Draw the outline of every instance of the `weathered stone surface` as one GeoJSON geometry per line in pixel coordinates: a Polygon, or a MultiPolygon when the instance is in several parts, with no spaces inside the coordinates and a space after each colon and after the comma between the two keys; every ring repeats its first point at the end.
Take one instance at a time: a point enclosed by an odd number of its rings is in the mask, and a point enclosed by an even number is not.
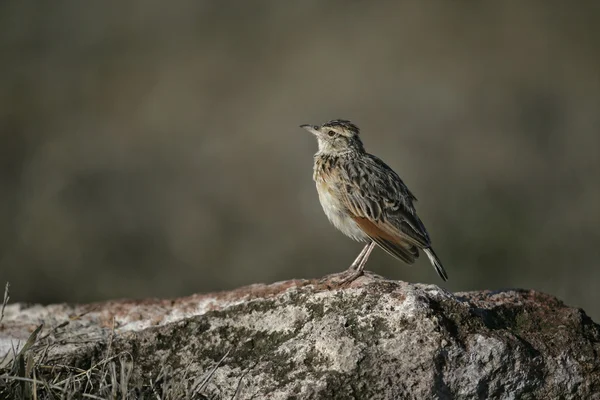
{"type": "Polygon", "coordinates": [[[19,341],[23,343],[34,328],[43,322],[45,326],[36,346],[44,347],[46,364],[55,363],[89,368],[108,354],[125,354],[132,363],[129,384],[144,388],[157,381],[185,382],[188,389],[200,384],[222,358],[221,362],[202,389],[203,396],[230,400],[238,390],[237,399],[503,399],[600,399],[600,328],[581,310],[567,307],[553,297],[532,291],[514,290],[491,292],[450,293],[436,286],[389,281],[368,274],[345,288],[332,288],[316,281],[290,281],[267,285],[254,285],[229,292],[194,296],[175,300],[118,301],[88,305],[29,306],[21,304],[8,305],[0,330],[0,358],[19,341]]]}

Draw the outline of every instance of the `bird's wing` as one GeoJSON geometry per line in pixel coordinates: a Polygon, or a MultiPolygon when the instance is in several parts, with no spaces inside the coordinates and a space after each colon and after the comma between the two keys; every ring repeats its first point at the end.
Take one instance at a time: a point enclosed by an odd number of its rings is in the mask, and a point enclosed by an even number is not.
{"type": "Polygon", "coordinates": [[[339,190],[346,206],[355,221],[368,236],[390,254],[408,263],[412,263],[418,255],[418,248],[426,248],[430,246],[429,236],[423,224],[416,214],[413,203],[416,199],[408,189],[397,174],[381,160],[371,155],[359,159],[355,159],[344,163],[339,190]]]}
{"type": "Polygon", "coordinates": [[[353,217],[354,220],[365,233],[368,236],[384,250],[391,255],[403,261],[408,264],[414,263],[419,254],[417,247],[409,242],[401,239],[397,236],[392,235],[385,231],[385,228],[376,223],[374,223],[367,218],[359,217],[353,217]]]}

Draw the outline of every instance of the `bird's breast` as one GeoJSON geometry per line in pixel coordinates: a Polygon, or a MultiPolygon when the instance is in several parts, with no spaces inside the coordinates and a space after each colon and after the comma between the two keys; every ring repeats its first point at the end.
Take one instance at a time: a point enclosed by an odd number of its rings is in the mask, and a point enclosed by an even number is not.
{"type": "Polygon", "coordinates": [[[325,214],[331,223],[340,231],[351,238],[358,241],[364,241],[368,238],[352,218],[343,203],[341,197],[326,180],[316,179],[316,185],[319,199],[325,214]]]}

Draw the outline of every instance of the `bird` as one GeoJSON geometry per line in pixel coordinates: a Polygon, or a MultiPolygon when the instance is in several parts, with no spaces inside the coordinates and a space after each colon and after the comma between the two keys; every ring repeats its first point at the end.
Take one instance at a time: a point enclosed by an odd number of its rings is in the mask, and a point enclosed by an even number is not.
{"type": "Polygon", "coordinates": [[[357,257],[346,271],[342,284],[348,284],[362,275],[367,261],[373,249],[376,245],[392,256],[408,264],[413,264],[418,257],[420,249],[425,253],[437,273],[444,282],[448,276],[439,258],[433,250],[430,237],[423,223],[417,214],[414,204],[417,200],[396,172],[380,159],[366,151],[360,136],[360,128],[347,119],[334,119],[321,125],[305,124],[299,126],[316,136],[318,144],[318,150],[314,156],[313,178],[315,182],[320,203],[329,221],[340,231],[352,239],[367,243],[357,257]]]}

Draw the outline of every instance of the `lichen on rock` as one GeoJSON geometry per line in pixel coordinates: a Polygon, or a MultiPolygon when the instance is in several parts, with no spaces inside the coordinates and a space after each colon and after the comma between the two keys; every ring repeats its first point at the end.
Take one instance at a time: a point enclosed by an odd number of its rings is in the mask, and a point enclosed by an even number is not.
{"type": "Polygon", "coordinates": [[[5,319],[0,327],[0,352],[6,353],[26,340],[32,329],[43,322],[45,327],[36,345],[36,356],[46,364],[74,365],[83,370],[92,368],[110,355],[127,355],[129,362],[117,365],[116,369],[127,368],[127,388],[137,395],[162,391],[163,398],[193,393],[197,398],[240,399],[390,399],[463,398],[500,399],[595,398],[600,391],[600,327],[580,310],[568,307],[553,297],[533,291],[515,290],[488,292],[451,293],[436,286],[390,281],[368,274],[347,287],[337,287],[325,281],[290,281],[267,285],[254,285],[229,292],[193,296],[175,300],[119,301],[88,305],[27,306],[16,304],[7,306],[5,319]]]}

